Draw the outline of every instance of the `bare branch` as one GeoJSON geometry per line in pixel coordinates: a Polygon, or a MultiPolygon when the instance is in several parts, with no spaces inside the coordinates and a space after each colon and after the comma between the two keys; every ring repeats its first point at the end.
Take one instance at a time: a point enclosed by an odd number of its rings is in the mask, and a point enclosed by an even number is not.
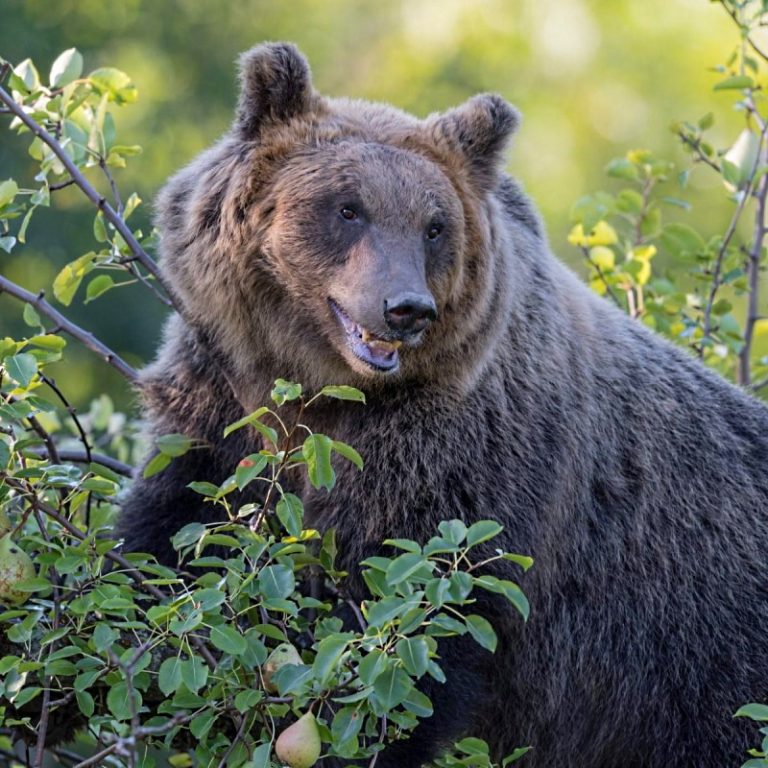
{"type": "Polygon", "coordinates": [[[138,382],[138,372],[127,363],[118,355],[100,341],[91,333],[81,328],[69,320],[48,303],[44,297],[44,292],[34,294],[26,290],[4,277],[0,275],[0,293],[5,292],[17,299],[29,304],[56,324],[59,329],[76,339],[115,368],[126,378],[133,383],[138,382]]]}
{"type": "Polygon", "coordinates": [[[102,195],[91,185],[63,148],[58,140],[27,114],[23,107],[15,101],[7,91],[0,86],[0,100],[29,130],[49,147],[64,166],[71,178],[88,198],[103,214],[121,236],[137,259],[162,287],[168,298],[169,305],[179,310],[179,304],[172,289],[163,276],[156,263],[146,252],[136,239],[124,220],[102,195]]]}

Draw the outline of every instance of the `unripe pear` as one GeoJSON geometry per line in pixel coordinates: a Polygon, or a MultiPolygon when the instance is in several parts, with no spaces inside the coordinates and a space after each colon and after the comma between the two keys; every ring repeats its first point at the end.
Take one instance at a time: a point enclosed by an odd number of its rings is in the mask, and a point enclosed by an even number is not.
{"type": "Polygon", "coordinates": [[[317,761],[321,753],[321,741],[317,724],[314,715],[309,711],[283,731],[278,737],[275,744],[275,754],[280,760],[291,768],[311,768],[317,761]]]}
{"type": "Polygon", "coordinates": [[[0,602],[15,604],[23,603],[27,599],[28,593],[16,589],[15,587],[20,581],[35,578],[35,570],[31,559],[28,554],[16,546],[11,540],[10,536],[6,534],[0,538],[0,602]]]}
{"type": "MultiPolygon", "coordinates": [[[[733,146],[724,154],[723,159],[733,164],[738,170],[738,188],[744,186],[750,178],[755,169],[757,164],[761,141],[759,136],[746,127],[740,134],[733,146]]],[[[729,182],[725,182],[725,186],[732,192],[737,191],[737,186],[729,182]]]]}
{"type": "Polygon", "coordinates": [[[289,643],[282,643],[273,650],[266,660],[262,668],[262,673],[264,684],[266,690],[273,693],[277,691],[277,687],[272,682],[272,677],[279,669],[288,664],[301,665],[303,662],[296,648],[289,643]]]}

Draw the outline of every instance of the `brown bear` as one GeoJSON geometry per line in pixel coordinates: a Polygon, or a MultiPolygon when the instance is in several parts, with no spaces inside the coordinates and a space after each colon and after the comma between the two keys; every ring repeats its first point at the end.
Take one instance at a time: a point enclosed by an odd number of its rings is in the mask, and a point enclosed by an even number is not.
{"type": "Polygon", "coordinates": [[[525,743],[534,745],[526,765],[590,768],[720,768],[740,762],[752,730],[731,715],[742,703],[768,698],[768,571],[768,412],[763,405],[596,296],[550,253],[540,221],[518,186],[502,170],[504,149],[519,120],[514,109],[496,95],[478,95],[458,108],[420,120],[384,105],[322,97],[313,90],[306,61],[291,44],[265,44],[242,56],[240,101],[232,130],[168,183],[158,202],[164,272],[182,301],[184,318],[171,317],[157,361],[144,372],[142,390],[149,426],[157,433],[183,432],[210,445],[178,459],[162,474],[136,483],[121,516],[126,547],[174,560],[168,539],[182,525],[210,514],[186,485],[193,480],[223,481],[242,456],[260,447],[243,430],[224,441],[223,426],[266,401],[277,376],[302,382],[309,392],[328,384],[352,384],[367,392],[367,406],[329,401],[313,412],[311,426],[359,448],[367,460],[363,475],[342,476],[332,495],[301,487],[311,524],[336,527],[341,560],[358,599],[366,597],[356,566],[388,537],[427,538],[443,519],[502,521],[504,548],[533,555],[537,563],[522,582],[533,607],[528,625],[503,604],[485,606],[501,637],[495,656],[460,638],[440,648],[448,683],[427,683],[436,711],[406,740],[381,753],[377,768],[419,766],[465,733],[487,739],[498,757],[525,743]]]}

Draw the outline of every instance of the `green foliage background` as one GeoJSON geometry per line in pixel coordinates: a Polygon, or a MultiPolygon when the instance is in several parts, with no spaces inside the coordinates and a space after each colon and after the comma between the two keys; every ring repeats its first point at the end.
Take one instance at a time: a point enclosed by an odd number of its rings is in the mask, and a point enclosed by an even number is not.
{"type": "MultiPolygon", "coordinates": [[[[370,2],[359,0],[228,1],[204,0],[58,0],[2,0],[0,54],[14,64],[29,56],[45,71],[60,50],[77,46],[91,68],[107,64],[127,71],[139,89],[139,103],[115,114],[121,139],[145,149],[116,179],[123,191],[137,190],[145,202],[131,223],[146,228],[152,198],[164,180],[227,129],[236,96],[234,62],[239,52],[262,40],[294,40],[309,57],[318,89],[327,94],[388,101],[419,116],[450,107],[479,91],[496,90],[523,110],[524,123],[510,156],[509,169],[523,182],[544,215],[555,252],[586,273],[580,253],[566,242],[573,201],[607,183],[602,171],[609,160],[634,146],[649,147],[681,168],[688,162],[668,126],[677,119],[695,119],[712,110],[719,116],[712,136],[715,146],[730,146],[744,124],[743,116],[731,112],[732,94],[711,92],[718,75],[707,69],[727,57],[735,42],[734,32],[719,4],[692,0],[421,0],[370,2]]],[[[2,273],[29,289],[49,288],[59,267],[92,248],[92,211],[75,188],[56,192],[56,205],[35,215],[25,248],[12,257],[0,252],[2,273]]],[[[127,360],[137,366],[150,358],[158,340],[162,310],[139,286],[113,292],[84,308],[78,301],[70,308],[73,318],[94,329],[127,360]]],[[[70,356],[79,363],[52,371],[79,407],[105,388],[123,408],[133,397],[112,370],[72,344],[70,356]]],[[[678,216],[705,235],[725,229],[730,210],[718,179],[702,171],[692,175],[687,195],[694,209],[678,216]]],[[[5,177],[30,178],[33,164],[26,154],[27,141],[6,135],[0,145],[0,163],[5,177]]],[[[21,327],[21,308],[8,297],[0,297],[0,334],[12,334],[21,327]]]]}

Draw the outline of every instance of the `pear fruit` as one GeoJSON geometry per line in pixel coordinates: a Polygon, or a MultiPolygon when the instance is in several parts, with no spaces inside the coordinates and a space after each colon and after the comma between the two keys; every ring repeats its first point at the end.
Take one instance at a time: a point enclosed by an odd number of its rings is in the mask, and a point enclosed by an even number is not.
{"type": "Polygon", "coordinates": [[[11,541],[10,535],[6,534],[0,537],[0,603],[13,604],[21,604],[27,599],[28,593],[15,589],[16,585],[21,581],[34,578],[36,574],[31,558],[11,541]]]}
{"type": "Polygon", "coordinates": [[[734,165],[738,172],[738,179],[736,183],[724,182],[726,187],[729,191],[734,192],[746,184],[750,178],[757,164],[761,141],[759,136],[746,127],[740,134],[730,149],[723,155],[723,159],[734,165]]]}
{"type": "Polygon", "coordinates": [[[266,660],[262,668],[262,673],[265,689],[269,692],[273,693],[277,691],[277,687],[272,682],[272,678],[275,673],[284,666],[288,664],[301,665],[303,662],[296,648],[289,643],[282,643],[275,648],[270,654],[266,660]]]}
{"type": "Polygon", "coordinates": [[[275,755],[290,768],[311,768],[319,759],[321,752],[321,741],[317,724],[314,716],[311,712],[307,712],[294,723],[280,733],[275,743],[275,755]]]}

